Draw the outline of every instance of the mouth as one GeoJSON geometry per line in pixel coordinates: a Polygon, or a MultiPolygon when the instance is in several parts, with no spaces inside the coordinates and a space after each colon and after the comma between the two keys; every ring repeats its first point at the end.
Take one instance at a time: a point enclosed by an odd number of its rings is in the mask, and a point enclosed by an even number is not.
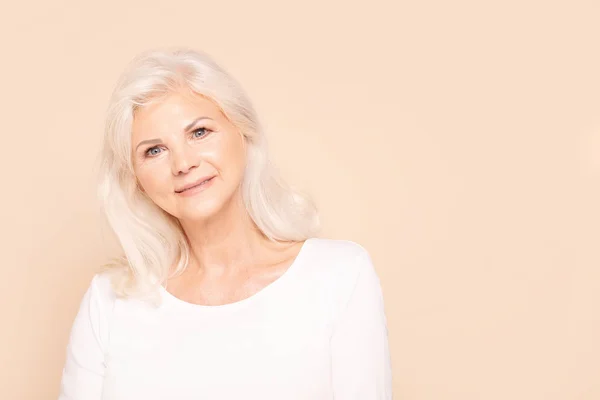
{"type": "Polygon", "coordinates": [[[216,176],[211,176],[213,177],[205,178],[201,179],[201,180],[191,184],[187,185],[180,189],[176,190],[174,191],[179,194],[188,192],[206,185],[208,183],[212,181],[215,177],[216,176]]]}

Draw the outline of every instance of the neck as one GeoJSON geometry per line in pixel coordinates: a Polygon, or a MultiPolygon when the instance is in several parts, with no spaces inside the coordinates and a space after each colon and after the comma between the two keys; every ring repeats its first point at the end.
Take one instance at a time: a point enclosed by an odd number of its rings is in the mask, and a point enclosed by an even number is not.
{"type": "Polygon", "coordinates": [[[209,274],[221,275],[227,273],[234,273],[239,270],[246,269],[255,262],[260,253],[260,249],[268,239],[260,232],[251,219],[244,207],[240,196],[234,196],[234,200],[216,215],[205,221],[180,221],[188,240],[190,248],[189,270],[209,274]]]}

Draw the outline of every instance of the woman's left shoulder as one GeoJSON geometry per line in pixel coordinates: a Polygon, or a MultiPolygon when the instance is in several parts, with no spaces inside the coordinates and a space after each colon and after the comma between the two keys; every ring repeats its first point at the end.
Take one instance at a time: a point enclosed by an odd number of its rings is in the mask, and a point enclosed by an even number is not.
{"type": "Polygon", "coordinates": [[[312,244],[310,261],[305,264],[307,276],[311,286],[311,292],[320,304],[327,304],[332,316],[338,315],[346,306],[357,288],[361,288],[361,297],[365,292],[379,295],[380,287],[378,278],[369,253],[365,247],[358,243],[350,240],[334,239],[320,239],[313,240],[312,244]]]}
{"type": "Polygon", "coordinates": [[[313,238],[314,246],[315,251],[322,255],[324,257],[330,257],[347,261],[362,257],[370,257],[368,250],[362,245],[352,240],[324,238],[313,238]]]}
{"type": "Polygon", "coordinates": [[[373,268],[371,257],[369,251],[362,245],[354,241],[342,239],[318,238],[314,238],[312,245],[313,262],[317,267],[320,274],[330,275],[337,281],[345,277],[350,281],[354,280],[361,270],[373,268]]]}

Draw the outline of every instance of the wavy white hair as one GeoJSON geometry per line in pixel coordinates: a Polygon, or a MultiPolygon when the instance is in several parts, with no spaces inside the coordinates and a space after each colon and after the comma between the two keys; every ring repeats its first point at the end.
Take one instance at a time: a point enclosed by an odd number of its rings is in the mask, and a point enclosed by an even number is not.
{"type": "Polygon", "coordinates": [[[131,135],[132,123],[136,110],[177,90],[189,90],[212,100],[241,132],[247,144],[248,157],[242,185],[242,197],[247,212],[260,231],[269,239],[275,241],[301,241],[316,235],[320,229],[320,220],[314,203],[308,195],[285,183],[269,160],[266,139],[253,106],[238,82],[205,53],[182,48],[153,50],[140,54],[130,63],[117,82],[108,107],[100,169],[99,197],[108,222],[122,247],[123,255],[106,265],[116,294],[122,297],[149,297],[157,299],[156,289],[168,279],[171,268],[175,265],[175,274],[185,270],[189,257],[189,245],[178,220],[154,204],[139,188],[132,164],[131,135]]]}

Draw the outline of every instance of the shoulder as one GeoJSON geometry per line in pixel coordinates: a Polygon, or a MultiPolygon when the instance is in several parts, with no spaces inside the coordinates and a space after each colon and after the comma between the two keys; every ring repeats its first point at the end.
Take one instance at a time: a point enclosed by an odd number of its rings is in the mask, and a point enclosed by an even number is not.
{"type": "Polygon", "coordinates": [[[97,292],[97,294],[108,299],[115,297],[115,293],[112,288],[111,277],[110,273],[106,272],[97,272],[92,278],[90,284],[90,288],[97,292]]]}
{"type": "Polygon", "coordinates": [[[343,312],[347,309],[351,299],[357,295],[360,296],[379,297],[379,281],[368,251],[361,244],[348,240],[316,238],[311,240],[310,246],[302,265],[303,272],[302,277],[311,296],[311,304],[314,304],[319,313],[326,313],[332,326],[339,319],[343,312]]]}
{"type": "Polygon", "coordinates": [[[368,251],[359,243],[350,240],[323,238],[311,238],[311,243],[314,253],[318,255],[322,258],[328,258],[334,260],[341,260],[346,261],[355,259],[358,257],[363,257],[368,256],[368,251]]]}
{"type": "Polygon", "coordinates": [[[338,239],[318,238],[313,238],[311,244],[311,255],[315,264],[318,264],[320,269],[331,270],[337,273],[351,274],[357,274],[360,269],[371,264],[371,257],[367,249],[360,244],[354,241],[338,239]]]}
{"type": "Polygon", "coordinates": [[[310,244],[309,260],[306,264],[307,272],[314,276],[316,281],[335,289],[343,297],[348,296],[361,275],[369,275],[375,273],[370,254],[365,247],[358,243],[350,240],[319,238],[313,238],[310,244]]]}
{"type": "Polygon", "coordinates": [[[113,289],[111,281],[111,275],[107,272],[99,272],[93,276],[87,289],[85,296],[88,297],[90,303],[91,303],[97,307],[99,312],[107,314],[111,312],[116,300],[116,295],[113,289]]]}
{"type": "Polygon", "coordinates": [[[115,303],[115,298],[108,275],[105,273],[97,273],[92,278],[80,302],[79,309],[76,315],[71,329],[70,340],[70,346],[82,352],[87,352],[91,344],[95,346],[96,344],[104,348],[107,342],[109,326],[115,303]]]}

